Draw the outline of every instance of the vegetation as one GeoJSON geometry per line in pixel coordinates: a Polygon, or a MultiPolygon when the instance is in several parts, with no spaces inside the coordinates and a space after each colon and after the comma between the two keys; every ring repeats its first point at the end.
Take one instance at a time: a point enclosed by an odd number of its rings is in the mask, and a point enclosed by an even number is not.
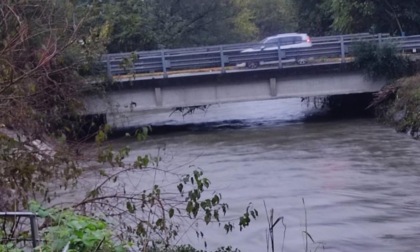
{"type": "MultiPolygon", "coordinates": [[[[36,251],[51,252],[56,251],[81,252],[104,251],[116,252],[121,251],[126,251],[124,244],[116,245],[116,242],[112,240],[112,232],[105,221],[77,214],[70,210],[44,209],[37,203],[32,203],[30,207],[31,212],[38,213],[40,219],[44,219],[45,223],[40,231],[43,242],[33,250],[36,251]]],[[[0,243],[0,251],[4,252],[8,251],[19,252],[25,251],[16,247],[14,243],[10,242],[3,245],[0,243]]],[[[4,235],[8,235],[3,230],[0,234],[0,238],[4,235]]]]}
{"type": "Polygon", "coordinates": [[[236,42],[247,41],[255,37],[257,30],[254,24],[250,21],[252,17],[252,13],[248,8],[244,7],[243,1],[239,0],[224,0],[206,1],[184,0],[180,1],[176,0],[148,0],[144,1],[131,0],[127,1],[114,1],[117,3],[104,4],[105,11],[103,15],[103,19],[109,22],[112,30],[111,39],[107,49],[111,52],[121,52],[162,48],[168,48],[236,42]]]}
{"type": "Polygon", "coordinates": [[[400,132],[408,133],[413,137],[417,139],[419,138],[420,119],[419,113],[420,107],[420,77],[418,74],[412,77],[402,78],[386,87],[380,92],[376,96],[372,106],[375,106],[378,117],[383,121],[394,126],[400,132]]]}
{"type": "Polygon", "coordinates": [[[417,34],[420,32],[418,24],[420,21],[420,2],[412,0],[356,0],[323,0],[319,1],[313,0],[308,1],[302,0],[291,1],[295,4],[298,15],[298,30],[311,33],[309,34],[319,35],[339,33],[356,33],[360,32],[387,33],[396,35],[409,34],[417,34]]]}
{"type": "MultiPolygon", "coordinates": [[[[399,53],[397,49],[391,44],[386,44],[380,45],[368,43],[360,43],[355,49],[355,63],[357,67],[365,72],[368,77],[375,79],[385,79],[390,85],[385,86],[385,88],[379,92],[368,107],[368,109],[373,107],[378,118],[383,121],[394,126],[400,132],[404,132],[408,133],[415,138],[418,138],[418,134],[420,123],[419,113],[420,109],[419,76],[409,77],[416,73],[416,64],[406,56],[399,53]]],[[[334,96],[328,101],[334,104],[334,96]]],[[[341,102],[343,100],[337,99],[341,102]]]]}
{"type": "Polygon", "coordinates": [[[31,211],[38,213],[41,218],[45,218],[49,222],[46,229],[42,230],[44,241],[35,251],[62,251],[67,246],[69,251],[81,252],[100,251],[108,251],[112,252],[125,251],[123,244],[115,245],[115,243],[112,239],[112,232],[105,221],[77,214],[69,210],[60,211],[55,209],[44,209],[40,206],[36,204],[31,205],[31,211]]]}
{"type": "Polygon", "coordinates": [[[28,207],[29,198],[43,197],[48,200],[48,184],[53,180],[65,187],[72,184],[81,171],[77,163],[78,158],[74,146],[65,143],[66,137],[77,133],[78,125],[70,120],[83,108],[79,93],[85,83],[81,73],[88,70],[92,61],[97,61],[101,48],[102,41],[105,36],[105,28],[100,26],[90,29],[89,24],[92,20],[91,16],[94,9],[76,5],[73,1],[50,0],[38,1],[24,1],[4,0],[0,6],[0,92],[0,165],[0,192],[10,197],[2,197],[0,204],[2,210],[16,210],[28,207]]]}
{"type": "Polygon", "coordinates": [[[360,42],[354,49],[355,61],[356,67],[364,71],[368,77],[375,79],[384,78],[389,81],[413,74],[415,70],[414,64],[407,56],[401,55],[393,44],[384,44],[380,45],[376,43],[360,42]]]}
{"type": "Polygon", "coordinates": [[[358,0],[263,0],[259,1],[245,0],[223,0],[209,1],[180,0],[112,1],[110,5],[107,0],[103,2],[100,20],[108,24],[111,33],[108,51],[115,52],[207,45],[246,42],[257,40],[270,35],[286,32],[305,32],[313,36],[333,34],[366,32],[379,33],[389,33],[395,35],[420,33],[418,24],[420,20],[420,2],[412,0],[385,0],[370,0],[366,1],[358,0]]]}

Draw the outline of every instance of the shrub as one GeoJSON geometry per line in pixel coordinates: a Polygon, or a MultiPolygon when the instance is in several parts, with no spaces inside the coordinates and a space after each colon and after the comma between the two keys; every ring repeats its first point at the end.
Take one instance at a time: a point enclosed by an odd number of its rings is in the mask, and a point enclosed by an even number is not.
{"type": "Polygon", "coordinates": [[[49,223],[47,228],[41,232],[44,241],[35,251],[49,252],[58,251],[62,251],[67,245],[69,252],[76,252],[105,251],[113,252],[126,251],[122,245],[115,245],[115,243],[112,239],[112,232],[105,221],[98,219],[77,214],[70,210],[44,209],[37,204],[32,204],[31,210],[38,213],[41,217],[45,217],[47,222],[49,223]]]}
{"type": "Polygon", "coordinates": [[[414,65],[407,56],[400,55],[395,45],[387,43],[380,45],[376,43],[366,42],[361,42],[353,48],[355,56],[355,63],[357,68],[363,70],[370,78],[375,79],[384,78],[388,80],[394,80],[406,76],[412,75],[414,72],[414,65]]]}

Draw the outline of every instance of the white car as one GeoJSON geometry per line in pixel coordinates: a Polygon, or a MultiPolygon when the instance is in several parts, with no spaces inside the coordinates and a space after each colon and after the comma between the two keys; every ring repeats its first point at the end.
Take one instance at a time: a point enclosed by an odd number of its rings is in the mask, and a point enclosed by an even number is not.
{"type": "MultiPolygon", "coordinates": [[[[243,53],[250,53],[264,51],[269,51],[278,50],[278,46],[280,45],[280,49],[283,50],[295,48],[307,48],[313,46],[310,38],[307,34],[301,33],[286,33],[284,34],[280,34],[273,36],[268,37],[261,41],[259,45],[252,48],[248,48],[240,52],[243,53]]],[[[256,68],[260,65],[277,63],[278,61],[259,62],[255,61],[246,61],[246,66],[250,68],[256,68]]],[[[292,59],[292,61],[296,61],[299,64],[304,64],[308,61],[303,58],[299,58],[295,59],[292,59]]]]}

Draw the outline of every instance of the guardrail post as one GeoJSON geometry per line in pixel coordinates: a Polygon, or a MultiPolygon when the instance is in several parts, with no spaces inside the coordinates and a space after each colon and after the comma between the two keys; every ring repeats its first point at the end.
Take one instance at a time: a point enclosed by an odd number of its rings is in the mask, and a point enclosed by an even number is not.
{"type": "Polygon", "coordinates": [[[113,75],[112,74],[111,69],[110,56],[109,53],[106,57],[106,63],[107,71],[107,75],[110,80],[112,80],[113,75]]]}
{"type": "Polygon", "coordinates": [[[281,44],[279,40],[278,42],[278,61],[279,59],[278,68],[280,68],[281,70],[282,66],[282,59],[281,44]]]}
{"type": "Polygon", "coordinates": [[[340,38],[341,50],[341,63],[345,63],[345,47],[344,42],[344,38],[341,34],[340,38]]]}
{"type": "Polygon", "coordinates": [[[163,73],[164,78],[167,78],[168,76],[166,65],[164,50],[161,50],[161,58],[163,73]]]}
{"type": "Polygon", "coordinates": [[[223,46],[220,46],[220,52],[221,68],[221,72],[224,73],[226,72],[225,67],[225,61],[223,51],[223,46]]]}
{"type": "Polygon", "coordinates": [[[32,238],[32,242],[33,248],[37,247],[38,239],[39,241],[38,230],[38,226],[36,222],[36,215],[34,214],[29,217],[30,219],[31,230],[32,238]]]}
{"type": "Polygon", "coordinates": [[[382,44],[382,33],[379,33],[378,36],[378,43],[380,47],[382,44]]]}

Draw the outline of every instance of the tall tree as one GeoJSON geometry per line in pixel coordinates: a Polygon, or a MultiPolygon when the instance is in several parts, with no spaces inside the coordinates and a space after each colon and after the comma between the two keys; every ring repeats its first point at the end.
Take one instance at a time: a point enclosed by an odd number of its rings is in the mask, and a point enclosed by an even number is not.
{"type": "Polygon", "coordinates": [[[297,28],[298,31],[305,32],[313,36],[321,36],[326,35],[331,33],[331,25],[333,21],[331,15],[329,8],[329,3],[325,0],[287,0],[294,10],[296,16],[297,28]]]}
{"type": "Polygon", "coordinates": [[[255,24],[259,31],[260,37],[264,37],[281,33],[292,32],[297,31],[297,26],[296,19],[297,21],[296,13],[291,3],[287,0],[264,0],[254,1],[250,0],[248,4],[250,9],[252,9],[254,17],[253,20],[255,24]]]}
{"type": "Polygon", "coordinates": [[[243,0],[221,0],[207,1],[185,0],[141,0],[116,1],[111,4],[106,5],[104,18],[108,20],[112,23],[112,39],[108,49],[112,52],[156,49],[161,48],[169,48],[186,46],[207,45],[222,43],[228,43],[244,41],[256,35],[256,29],[250,20],[250,14],[248,10],[243,8],[243,0]]]}
{"type": "Polygon", "coordinates": [[[346,0],[327,0],[330,12],[334,21],[333,26],[334,30],[345,33],[364,32],[368,31],[375,32],[387,32],[393,34],[416,34],[420,32],[420,2],[416,0],[354,0],[350,1],[346,0]]]}

